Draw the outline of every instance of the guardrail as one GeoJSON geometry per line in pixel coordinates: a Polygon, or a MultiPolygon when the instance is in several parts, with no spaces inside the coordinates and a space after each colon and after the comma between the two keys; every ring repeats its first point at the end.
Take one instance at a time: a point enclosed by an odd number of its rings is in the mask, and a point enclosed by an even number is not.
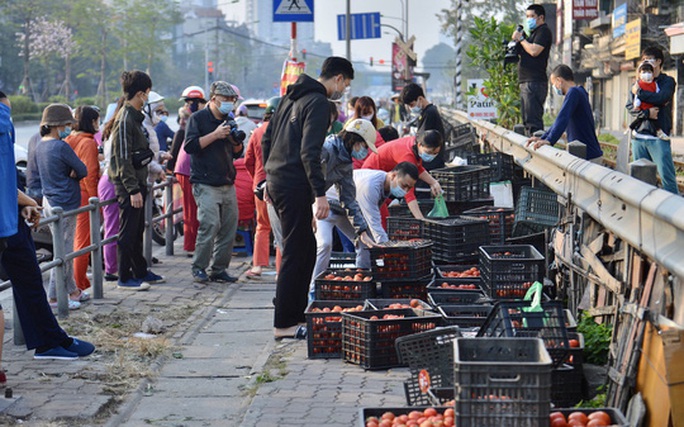
{"type": "Polygon", "coordinates": [[[545,146],[536,151],[525,147],[526,137],[488,122],[477,120],[470,120],[464,112],[447,110],[446,114],[463,123],[469,122],[476,128],[479,134],[492,148],[513,156],[517,164],[521,166],[529,173],[539,179],[552,190],[584,211],[599,223],[629,244],[663,266],[680,279],[684,279],[684,198],[655,187],[624,174],[573,156],[569,153],[545,146]]]}

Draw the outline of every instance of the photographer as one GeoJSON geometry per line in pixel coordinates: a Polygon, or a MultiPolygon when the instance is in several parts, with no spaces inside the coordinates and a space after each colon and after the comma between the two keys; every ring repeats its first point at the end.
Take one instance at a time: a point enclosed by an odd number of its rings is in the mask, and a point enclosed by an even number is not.
{"type": "Polygon", "coordinates": [[[229,116],[239,96],[226,81],[217,81],[211,84],[209,106],[192,114],[187,124],[184,149],[191,157],[191,170],[190,179],[198,209],[197,214],[199,224],[192,264],[192,274],[195,281],[201,283],[209,281],[222,282],[233,282],[238,279],[229,275],[226,270],[230,264],[238,219],[238,207],[234,181],[237,173],[232,160],[241,156],[243,150],[244,132],[237,130],[237,124],[229,116]],[[210,267],[209,276],[205,270],[210,267]]]}
{"type": "Polygon", "coordinates": [[[518,42],[520,58],[518,73],[518,78],[520,87],[522,119],[528,136],[532,136],[535,132],[544,128],[543,121],[544,105],[548,91],[548,80],[546,72],[550,50],[552,43],[552,35],[548,26],[545,22],[545,10],[541,5],[533,4],[528,7],[526,11],[527,25],[530,31],[529,37],[525,38],[523,32],[515,31],[512,36],[512,40],[518,42]]]}

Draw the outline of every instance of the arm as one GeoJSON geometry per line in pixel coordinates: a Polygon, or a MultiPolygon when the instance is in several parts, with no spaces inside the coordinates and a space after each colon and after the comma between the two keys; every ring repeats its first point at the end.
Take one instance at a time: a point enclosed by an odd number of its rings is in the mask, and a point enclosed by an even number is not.
{"type": "Polygon", "coordinates": [[[417,201],[415,198],[415,194],[411,201],[408,200],[408,195],[414,192],[413,188],[407,195],[406,199],[408,207],[414,218],[419,219],[423,219],[424,217],[421,210],[420,209],[417,201]]]}
{"type": "Polygon", "coordinates": [[[430,186],[432,192],[435,197],[442,193],[442,189],[440,184],[429,172],[423,169],[423,172],[419,174],[419,179],[420,179],[430,186]]]}
{"type": "Polygon", "coordinates": [[[382,225],[382,220],[379,206],[384,200],[382,191],[378,191],[378,188],[373,188],[369,185],[363,185],[358,187],[357,188],[357,199],[359,207],[367,224],[368,229],[376,243],[383,243],[389,240],[387,235],[382,225]]]}
{"type": "Polygon", "coordinates": [[[337,187],[340,198],[340,201],[350,216],[353,216],[353,222],[358,234],[366,231],[368,227],[363,217],[361,210],[357,201],[356,187],[354,182],[352,164],[343,166],[346,170],[341,181],[337,182],[337,187]]]}
{"type": "Polygon", "coordinates": [[[530,42],[526,40],[521,40],[520,45],[530,56],[535,57],[539,56],[543,51],[544,50],[544,46],[533,43],[530,43],[530,42]]]}
{"type": "Polygon", "coordinates": [[[324,197],[326,192],[325,185],[325,178],[323,174],[321,163],[321,152],[326,133],[326,125],[329,121],[329,107],[327,107],[327,100],[321,97],[316,97],[316,99],[306,104],[299,115],[303,122],[302,129],[302,135],[300,153],[300,157],[310,184],[316,197],[324,197]]]}
{"type": "Polygon", "coordinates": [[[660,107],[672,101],[674,95],[676,83],[673,78],[667,78],[661,79],[658,83],[660,90],[659,92],[652,92],[644,90],[640,88],[636,91],[636,96],[638,96],[641,101],[652,104],[660,107]]]}
{"type": "MultiPolygon", "coordinates": [[[[113,137],[115,140],[112,149],[112,156],[116,156],[117,162],[118,174],[123,186],[128,194],[132,196],[140,194],[140,184],[137,179],[135,170],[130,155],[133,151],[132,144],[134,137],[134,128],[139,125],[130,119],[130,123],[123,123],[118,127],[117,132],[113,137]]],[[[130,116],[126,110],[121,118],[122,121],[129,121],[130,116]]],[[[142,201],[142,197],[139,199],[142,201]]]]}
{"type": "Polygon", "coordinates": [[[186,135],[184,147],[188,154],[196,154],[209,145],[217,141],[227,139],[231,129],[227,126],[219,126],[212,132],[202,136],[200,134],[199,125],[196,114],[191,115],[186,127],[186,135]]]}
{"type": "Polygon", "coordinates": [[[255,166],[256,158],[255,147],[259,142],[257,137],[256,139],[256,133],[253,132],[249,140],[248,147],[245,153],[244,160],[245,167],[250,175],[252,179],[254,179],[255,171],[255,166]]]}
{"type": "Polygon", "coordinates": [[[72,148],[65,143],[62,148],[62,156],[64,160],[71,168],[74,173],[76,180],[80,180],[87,176],[88,170],[86,166],[76,154],[72,148]]]}
{"type": "Polygon", "coordinates": [[[85,164],[87,169],[87,175],[84,181],[88,196],[89,197],[97,197],[97,190],[100,174],[100,165],[98,155],[97,145],[93,139],[92,143],[85,144],[83,155],[85,164]]]}
{"type": "Polygon", "coordinates": [[[549,130],[545,132],[541,139],[546,140],[552,145],[555,144],[566,129],[569,123],[570,117],[577,106],[579,99],[578,95],[575,91],[571,90],[565,98],[561,108],[556,119],[549,130]]]}

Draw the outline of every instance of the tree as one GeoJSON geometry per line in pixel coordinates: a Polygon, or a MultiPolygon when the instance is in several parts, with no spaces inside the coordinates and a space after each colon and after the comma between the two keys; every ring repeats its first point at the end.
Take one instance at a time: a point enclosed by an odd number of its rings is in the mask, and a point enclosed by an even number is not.
{"type": "Polygon", "coordinates": [[[443,94],[449,94],[453,86],[453,82],[451,78],[455,69],[455,49],[444,43],[440,43],[433,46],[426,51],[421,61],[423,66],[423,70],[430,73],[430,77],[428,83],[429,86],[436,89],[443,94]]]}

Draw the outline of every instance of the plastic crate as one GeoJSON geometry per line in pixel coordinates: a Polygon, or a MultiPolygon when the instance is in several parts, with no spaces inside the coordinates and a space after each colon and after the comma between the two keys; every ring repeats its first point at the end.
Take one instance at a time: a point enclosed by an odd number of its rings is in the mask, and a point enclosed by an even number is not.
{"type": "Polygon", "coordinates": [[[505,243],[506,239],[512,235],[513,225],[515,216],[513,208],[493,207],[486,206],[465,211],[463,214],[469,216],[488,220],[489,225],[490,235],[490,243],[500,245],[505,243]]]}
{"type": "Polygon", "coordinates": [[[480,294],[484,294],[484,291],[482,287],[480,278],[476,277],[470,278],[441,278],[437,277],[428,284],[427,289],[427,293],[434,293],[454,291],[475,292],[480,294]]]}
{"type": "Polygon", "coordinates": [[[456,217],[441,219],[425,219],[423,227],[423,233],[426,238],[432,240],[433,244],[432,249],[433,257],[436,261],[451,262],[456,262],[466,260],[474,261],[478,255],[477,253],[479,246],[489,244],[490,239],[488,222],[485,220],[464,216],[458,216],[456,217]]]}
{"type": "Polygon", "coordinates": [[[581,367],[577,367],[567,364],[562,364],[552,370],[551,377],[552,386],[551,391],[551,401],[555,407],[570,407],[574,406],[582,400],[583,396],[582,392],[583,370],[581,367]]]}
{"type": "Polygon", "coordinates": [[[369,298],[374,298],[377,294],[377,285],[370,274],[370,270],[353,269],[346,269],[342,270],[327,270],[320,274],[315,280],[315,300],[347,300],[362,301],[369,298]],[[365,277],[370,277],[369,281],[358,281],[350,280],[357,274],[361,274],[365,277]],[[332,277],[346,278],[348,280],[336,280],[332,277]]]}
{"type": "Polygon", "coordinates": [[[342,358],[342,321],[341,312],[315,312],[316,309],[333,309],[336,305],[343,309],[358,308],[360,312],[363,308],[363,303],[360,301],[313,301],[306,309],[305,314],[307,325],[307,342],[308,358],[312,359],[331,358],[342,358]]]}
{"type": "Polygon", "coordinates": [[[534,246],[541,255],[546,255],[548,246],[547,241],[547,231],[543,231],[541,232],[522,236],[512,237],[506,239],[506,245],[517,245],[526,244],[534,246]]]}
{"type": "Polygon", "coordinates": [[[465,159],[469,165],[474,165],[489,166],[491,173],[491,180],[494,182],[509,180],[513,179],[514,171],[514,161],[512,156],[500,152],[483,153],[461,153],[464,155],[458,156],[465,159]]]}
{"type": "MultiPolygon", "coordinates": [[[[460,334],[459,328],[454,326],[439,328],[429,331],[401,337],[396,340],[395,344],[400,362],[408,365],[411,375],[405,387],[407,402],[409,406],[429,404],[433,403],[428,395],[421,392],[419,384],[419,374],[424,369],[429,375],[431,388],[453,388],[453,365],[454,361],[453,342],[460,334]]],[[[445,400],[453,400],[452,395],[445,400]]]]}
{"type": "Polygon", "coordinates": [[[501,299],[519,299],[523,297],[533,282],[542,280],[545,272],[545,259],[532,245],[516,245],[506,246],[500,245],[498,246],[483,246],[479,247],[480,257],[480,269],[485,289],[492,298],[501,299]]]}
{"type": "Polygon", "coordinates": [[[489,187],[491,181],[489,168],[485,166],[465,165],[455,167],[435,169],[430,172],[433,177],[440,182],[441,187],[445,190],[444,197],[446,201],[464,201],[480,199],[486,199],[490,196],[489,187]]]}
{"type": "Polygon", "coordinates": [[[441,305],[450,305],[457,304],[464,305],[483,304],[491,302],[487,297],[484,292],[478,292],[454,290],[445,290],[447,291],[432,292],[428,292],[428,302],[435,307],[439,307],[441,305]]]}
{"type": "Polygon", "coordinates": [[[379,407],[361,408],[359,411],[359,427],[366,427],[366,420],[371,417],[375,417],[380,419],[383,414],[387,412],[391,412],[397,416],[406,415],[414,411],[418,411],[422,412],[429,408],[435,408],[440,414],[444,415],[444,412],[448,409],[453,409],[453,407],[441,406],[412,406],[410,407],[379,407]]]}
{"type": "Polygon", "coordinates": [[[494,307],[488,304],[466,305],[461,305],[445,304],[437,307],[438,313],[443,317],[445,324],[458,326],[462,328],[473,328],[482,326],[494,307]]]}
{"type": "Polygon", "coordinates": [[[424,237],[423,232],[424,234],[423,228],[424,222],[422,219],[418,219],[411,217],[395,217],[391,216],[387,218],[387,235],[390,240],[409,240],[419,238],[419,239],[424,237]]]}
{"type": "Polygon", "coordinates": [[[432,268],[432,242],[428,240],[402,241],[393,241],[391,240],[369,249],[373,275],[376,281],[383,283],[389,281],[404,281],[422,278],[431,274],[432,268]]]}
{"type": "Polygon", "coordinates": [[[383,298],[365,299],[364,306],[364,310],[377,310],[392,309],[389,305],[398,304],[409,306],[400,308],[413,308],[420,309],[428,311],[433,311],[433,307],[425,301],[419,299],[411,298],[412,299],[406,298],[393,299],[383,298]],[[410,307],[411,301],[417,301],[417,307],[410,307]]]}
{"type": "Polygon", "coordinates": [[[577,330],[577,323],[575,318],[572,313],[569,309],[565,309],[564,311],[566,322],[566,328],[570,334],[570,332],[576,332],[577,330]]]}
{"type": "Polygon", "coordinates": [[[570,346],[569,348],[567,357],[564,362],[570,365],[577,367],[581,367],[584,362],[584,353],[585,343],[584,334],[576,332],[568,331],[568,340],[575,340],[579,341],[579,347],[574,347],[570,346]]]}
{"type": "Polygon", "coordinates": [[[356,268],[356,253],[338,252],[332,252],[331,255],[328,268],[331,269],[337,269],[356,268]]]}
{"type": "Polygon", "coordinates": [[[549,425],[551,376],[551,359],[541,340],[533,338],[456,338],[454,348],[454,356],[455,410],[458,427],[518,427],[545,426],[549,425]]]}
{"type": "Polygon", "coordinates": [[[467,278],[471,277],[481,279],[479,267],[477,264],[448,264],[446,265],[436,265],[434,271],[435,269],[435,277],[444,278],[467,278]],[[458,276],[452,273],[462,273],[473,268],[477,269],[474,276],[458,276]]]}
{"type": "Polygon", "coordinates": [[[559,204],[557,199],[557,195],[553,192],[530,187],[522,187],[520,195],[516,207],[513,231],[513,236],[522,236],[531,234],[541,232],[548,228],[553,227],[558,223],[559,211],[559,204]]]}
{"type": "Polygon", "coordinates": [[[516,300],[518,301],[501,301],[497,303],[478,333],[479,337],[508,337],[513,338],[528,337],[539,338],[543,340],[547,350],[556,366],[560,365],[567,357],[569,348],[569,343],[567,331],[565,327],[562,303],[558,301],[541,302],[542,311],[536,312],[525,311],[531,307],[531,301],[516,300]]]}
{"type": "Polygon", "coordinates": [[[619,409],[613,408],[565,408],[555,409],[554,407],[553,412],[557,411],[562,413],[566,417],[574,412],[581,412],[587,415],[594,412],[601,411],[606,412],[611,418],[611,427],[629,427],[630,425],[627,419],[619,409]]]}
{"type": "Polygon", "coordinates": [[[366,369],[382,369],[401,366],[395,348],[395,340],[402,336],[433,329],[437,326],[441,319],[439,315],[422,311],[416,311],[412,309],[400,309],[396,310],[381,310],[352,313],[343,313],[343,356],[345,361],[359,365],[366,369]],[[384,315],[395,315],[404,316],[403,318],[383,319],[384,315]],[[378,319],[370,320],[376,315],[378,319]]]}
{"type": "Polygon", "coordinates": [[[380,294],[382,298],[391,299],[415,299],[427,300],[427,286],[433,278],[429,275],[421,278],[402,281],[383,281],[380,285],[380,294]]]}

